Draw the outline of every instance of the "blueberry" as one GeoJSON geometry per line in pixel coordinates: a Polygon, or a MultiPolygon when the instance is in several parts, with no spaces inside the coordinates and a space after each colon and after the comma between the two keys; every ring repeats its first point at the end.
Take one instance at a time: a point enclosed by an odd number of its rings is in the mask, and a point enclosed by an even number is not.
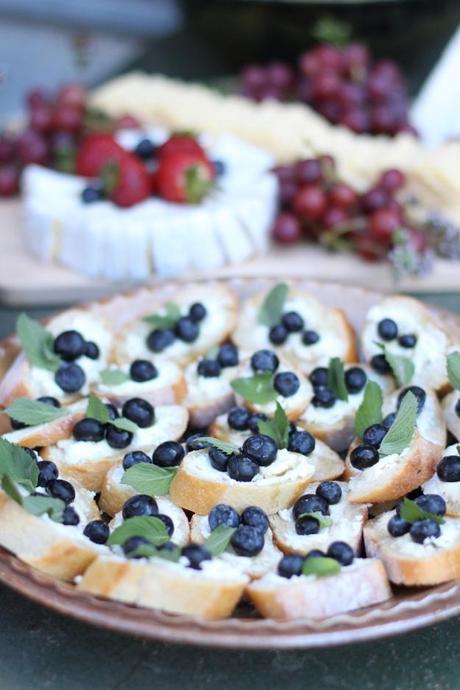
{"type": "Polygon", "coordinates": [[[288,333],[284,325],[278,324],[269,329],[269,339],[272,344],[277,345],[281,345],[285,343],[288,337],[288,333]]]}
{"type": "Polygon", "coordinates": [[[296,501],[293,507],[293,514],[296,519],[304,514],[318,512],[326,516],[330,513],[328,501],[323,496],[310,493],[302,496],[296,501]]]}
{"type": "Polygon", "coordinates": [[[259,434],[259,421],[267,421],[268,419],[267,415],[260,413],[255,413],[249,416],[248,426],[250,431],[255,434],[259,434]]]}
{"type": "Polygon", "coordinates": [[[398,333],[398,329],[397,324],[393,320],[389,318],[385,318],[379,322],[377,327],[377,331],[382,340],[389,341],[393,340],[397,337],[398,333]]]}
{"type": "Polygon", "coordinates": [[[99,348],[96,343],[92,341],[88,341],[86,344],[85,350],[84,354],[87,358],[95,360],[99,358],[100,354],[100,352],[99,348]]]}
{"type": "Polygon", "coordinates": [[[122,416],[130,420],[136,424],[141,428],[146,428],[151,426],[154,422],[155,418],[154,409],[148,401],[140,398],[132,398],[125,402],[122,408],[122,416]]]}
{"type": "MultiPolygon", "coordinates": [[[[127,539],[124,543],[122,547],[125,555],[129,557],[139,548],[149,544],[148,540],[143,537],[139,536],[134,536],[127,539]]],[[[143,556],[132,556],[136,558],[140,558],[143,556]]]]}
{"type": "Polygon", "coordinates": [[[178,466],[184,457],[185,453],[183,446],[179,443],[175,441],[165,441],[157,446],[152,455],[153,463],[161,467],[168,468],[178,466]]]}
{"type": "Polygon", "coordinates": [[[227,471],[230,455],[217,448],[213,447],[209,449],[208,454],[211,466],[218,471],[225,472],[227,471]]]}
{"type": "Polygon", "coordinates": [[[298,535],[305,536],[309,535],[316,534],[320,531],[320,524],[318,520],[311,516],[301,516],[295,520],[295,530],[298,535]]]}
{"type": "Polygon", "coordinates": [[[285,398],[290,397],[296,394],[300,387],[300,383],[299,379],[295,373],[291,372],[282,372],[277,374],[276,374],[273,380],[273,385],[276,391],[285,398]]]}
{"type": "Polygon", "coordinates": [[[277,569],[278,575],[288,579],[294,576],[298,576],[302,574],[302,570],[304,562],[304,559],[301,555],[292,553],[283,556],[279,562],[277,569]]]}
{"type": "Polygon", "coordinates": [[[288,449],[289,451],[299,453],[303,455],[307,456],[311,454],[315,448],[316,443],[314,437],[307,431],[296,430],[289,434],[288,449]]]}
{"type": "Polygon", "coordinates": [[[240,519],[238,514],[235,509],[228,505],[224,504],[217,504],[210,512],[208,516],[208,520],[211,531],[215,529],[220,525],[223,525],[234,528],[238,527],[240,523],[240,519]]]}
{"type": "Polygon", "coordinates": [[[317,367],[310,373],[309,378],[310,381],[314,387],[323,386],[328,386],[328,369],[325,367],[317,367]]]}
{"type": "Polygon", "coordinates": [[[118,449],[123,449],[127,447],[132,443],[133,437],[133,433],[116,427],[110,424],[106,426],[105,438],[108,444],[111,448],[118,449]]]}
{"type": "Polygon", "coordinates": [[[208,550],[204,547],[200,545],[196,544],[190,544],[183,547],[181,553],[182,556],[188,559],[189,563],[189,567],[197,570],[201,570],[201,562],[212,559],[212,557],[208,550]]]}
{"type": "Polygon", "coordinates": [[[263,434],[255,434],[244,441],[242,448],[242,453],[258,464],[260,466],[267,466],[274,462],[276,458],[278,449],[275,441],[270,436],[263,434]]]}
{"type": "Polygon", "coordinates": [[[57,336],[54,341],[54,352],[60,356],[65,361],[72,361],[85,354],[86,342],[83,337],[78,331],[72,330],[68,330],[57,336]]]}
{"type": "Polygon", "coordinates": [[[279,365],[279,360],[276,354],[272,351],[267,349],[263,349],[255,352],[252,356],[250,361],[252,369],[256,372],[269,372],[274,373],[278,369],[279,365]]]}
{"type": "Polygon", "coordinates": [[[398,338],[398,342],[400,346],[407,349],[411,349],[414,348],[417,342],[417,336],[414,334],[405,334],[407,335],[403,335],[398,338]]]}
{"type": "Polygon", "coordinates": [[[175,339],[175,335],[173,331],[169,329],[155,329],[149,333],[146,342],[148,349],[156,353],[164,351],[168,347],[173,343],[175,339]]]}
{"type": "Polygon", "coordinates": [[[76,441],[89,442],[99,442],[103,440],[105,432],[105,428],[103,424],[95,419],[91,418],[83,418],[74,425],[73,430],[73,436],[76,441]]]}
{"type": "Polygon", "coordinates": [[[259,466],[254,461],[247,457],[238,455],[234,455],[229,457],[228,464],[228,475],[233,479],[237,481],[248,482],[252,480],[259,470],[259,466]]]}
{"type": "Polygon", "coordinates": [[[398,515],[394,515],[389,521],[387,525],[387,529],[390,535],[396,538],[400,537],[409,532],[412,525],[398,515]]]}
{"type": "Polygon", "coordinates": [[[145,494],[138,494],[129,498],[124,504],[122,510],[122,515],[124,520],[136,516],[158,516],[158,505],[154,498],[145,494]]]}
{"type": "Polygon", "coordinates": [[[55,373],[54,379],[57,385],[66,393],[74,393],[80,390],[83,386],[86,380],[86,376],[82,368],[77,363],[71,363],[67,364],[64,364],[59,367],[55,373]]]}
{"type": "Polygon", "coordinates": [[[456,482],[460,481],[460,457],[458,456],[452,455],[443,457],[437,467],[437,474],[440,480],[444,482],[456,482]]]}
{"type": "Polygon", "coordinates": [[[188,436],[185,443],[187,452],[193,452],[191,451],[201,450],[209,447],[209,444],[205,441],[197,440],[202,438],[205,432],[198,432],[188,436]]]}
{"type": "Polygon", "coordinates": [[[350,462],[355,469],[364,470],[376,464],[379,460],[379,455],[378,451],[374,446],[366,445],[359,445],[350,453],[350,462]]]}
{"type": "Polygon", "coordinates": [[[435,494],[425,494],[416,498],[416,504],[423,510],[431,513],[435,515],[442,516],[446,513],[446,509],[447,509],[445,500],[439,495],[435,494]]]}
{"type": "Polygon", "coordinates": [[[243,510],[241,515],[241,519],[244,525],[250,526],[254,528],[259,530],[264,535],[268,529],[269,525],[269,521],[267,516],[265,512],[260,508],[256,506],[249,506],[243,510]]]}
{"type": "Polygon", "coordinates": [[[78,514],[75,509],[71,506],[66,506],[63,512],[62,517],[62,524],[69,526],[75,526],[79,524],[80,518],[78,514]]]}
{"type": "Polygon", "coordinates": [[[88,204],[101,201],[104,199],[104,192],[102,188],[96,185],[92,186],[88,186],[84,188],[81,192],[80,196],[81,200],[84,204],[88,204]]]}
{"type": "Polygon", "coordinates": [[[58,478],[58,469],[56,465],[52,462],[48,461],[40,461],[36,464],[38,465],[39,473],[37,484],[42,487],[47,487],[49,482],[58,478]]]}
{"type": "Polygon", "coordinates": [[[98,544],[104,544],[107,542],[110,532],[108,525],[102,520],[94,520],[89,522],[88,522],[84,529],[83,534],[91,541],[98,544]]]}
{"type": "Polygon", "coordinates": [[[174,532],[175,528],[173,520],[167,515],[159,513],[158,513],[155,517],[161,521],[164,525],[168,534],[169,538],[171,538],[174,532]]]}
{"type": "Polygon", "coordinates": [[[148,464],[152,462],[151,458],[143,451],[136,450],[128,453],[124,456],[123,461],[123,469],[126,471],[131,467],[136,464],[142,463],[146,463],[148,464]]]}
{"type": "Polygon", "coordinates": [[[239,365],[239,355],[238,350],[236,346],[230,343],[227,343],[220,346],[217,357],[217,360],[222,368],[229,367],[233,367],[239,365]]]}
{"type": "Polygon", "coordinates": [[[396,418],[396,413],[390,413],[383,419],[382,424],[387,430],[389,430],[393,424],[396,418]]]}
{"type": "Polygon", "coordinates": [[[399,409],[402,401],[405,396],[409,391],[415,396],[417,404],[417,414],[420,414],[424,406],[426,399],[426,393],[422,387],[416,386],[409,386],[401,391],[398,397],[397,404],[397,409],[399,409]]]}
{"type": "Polygon", "coordinates": [[[334,559],[339,562],[343,566],[347,566],[353,563],[354,558],[354,554],[353,550],[346,542],[340,541],[335,541],[330,544],[327,550],[327,556],[334,559]]]}
{"type": "Polygon", "coordinates": [[[202,321],[206,317],[207,313],[205,306],[201,303],[197,302],[197,303],[192,304],[189,310],[189,317],[194,323],[198,323],[202,321]]]}
{"type": "Polygon", "coordinates": [[[134,150],[134,154],[139,158],[143,160],[146,160],[153,157],[155,153],[156,148],[153,142],[149,138],[145,138],[140,140],[136,146],[134,150]]]}
{"type": "Polygon", "coordinates": [[[342,495],[342,490],[340,486],[337,482],[327,480],[322,482],[317,486],[315,494],[326,500],[329,505],[334,505],[340,502],[342,495]]]}
{"type": "Polygon", "coordinates": [[[254,527],[246,525],[242,525],[235,530],[230,539],[230,544],[237,555],[249,557],[253,557],[259,554],[262,550],[264,546],[264,535],[260,530],[254,527]]]}
{"type": "Polygon", "coordinates": [[[362,368],[358,367],[350,367],[345,373],[345,382],[347,390],[351,394],[355,394],[361,392],[364,388],[366,384],[367,380],[367,374],[362,368]]]}
{"type": "Polygon", "coordinates": [[[315,344],[319,342],[320,338],[319,334],[315,331],[311,330],[305,330],[303,334],[302,335],[302,344],[306,346],[310,346],[315,344]]]}
{"type": "Polygon", "coordinates": [[[410,535],[413,541],[422,545],[426,539],[431,537],[436,538],[440,536],[441,532],[440,525],[431,519],[425,519],[416,522],[411,525],[410,530],[410,535]]]}
{"type": "Polygon", "coordinates": [[[147,360],[136,360],[131,363],[130,369],[130,376],[133,381],[140,382],[144,382],[152,380],[158,377],[158,372],[157,368],[153,364],[153,363],[147,360]]]}
{"type": "Polygon", "coordinates": [[[27,428],[30,426],[13,418],[10,418],[10,424],[12,429],[15,430],[19,430],[27,428]]]}
{"type": "Polygon", "coordinates": [[[386,359],[385,354],[377,354],[372,357],[370,361],[370,365],[378,374],[382,375],[386,375],[390,374],[392,370],[386,359]]]}
{"type": "Polygon", "coordinates": [[[67,505],[73,502],[75,498],[75,490],[71,483],[65,480],[59,479],[53,479],[48,482],[47,487],[47,491],[52,497],[61,499],[67,505]]]}
{"type": "Polygon", "coordinates": [[[316,407],[320,407],[328,409],[333,407],[337,401],[337,397],[329,387],[321,385],[314,388],[314,396],[312,400],[312,404],[316,407]]]}
{"type": "Polygon", "coordinates": [[[199,328],[197,324],[189,317],[181,317],[177,322],[175,328],[175,333],[177,337],[184,342],[190,343],[195,341],[199,335],[199,328]]]}
{"type": "Polygon", "coordinates": [[[304,320],[299,313],[294,311],[291,311],[284,314],[281,320],[282,324],[288,332],[298,332],[302,330],[304,326],[304,320]]]}
{"type": "Polygon", "coordinates": [[[406,494],[407,498],[414,500],[419,497],[423,495],[423,490],[421,486],[419,486],[406,494]]]}
{"type": "Polygon", "coordinates": [[[312,559],[312,558],[325,557],[325,553],[319,549],[313,549],[305,556],[305,560],[312,559]]]}
{"type": "Polygon", "coordinates": [[[227,420],[228,424],[230,428],[235,430],[244,431],[248,429],[248,425],[250,417],[250,413],[246,409],[242,407],[235,407],[228,413],[227,420]]]}
{"type": "Polygon", "coordinates": [[[55,408],[60,408],[61,406],[59,401],[55,398],[51,396],[42,396],[36,399],[38,401],[51,406],[55,408]]]}
{"type": "Polygon", "coordinates": [[[207,378],[219,377],[221,373],[221,366],[217,360],[209,359],[205,358],[200,361],[198,365],[197,370],[198,375],[207,378]]]}
{"type": "Polygon", "coordinates": [[[383,424],[373,424],[364,431],[362,440],[365,445],[369,445],[378,448],[380,445],[388,430],[383,424]]]}
{"type": "Polygon", "coordinates": [[[220,177],[224,174],[226,170],[226,166],[224,162],[220,160],[213,160],[212,163],[216,177],[220,177]]]}
{"type": "Polygon", "coordinates": [[[105,403],[105,406],[109,414],[109,419],[112,420],[116,419],[120,417],[119,413],[117,409],[113,404],[109,403],[105,403]]]}

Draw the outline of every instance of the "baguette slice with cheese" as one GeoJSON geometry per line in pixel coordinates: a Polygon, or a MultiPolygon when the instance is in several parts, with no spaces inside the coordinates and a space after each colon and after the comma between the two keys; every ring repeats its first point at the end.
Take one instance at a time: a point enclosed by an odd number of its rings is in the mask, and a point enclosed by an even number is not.
{"type": "MultiPolygon", "coordinates": [[[[425,494],[436,494],[442,496],[446,503],[446,514],[453,517],[460,517],[460,481],[442,481],[436,472],[422,487],[425,494]]],[[[459,444],[456,443],[446,448],[443,453],[442,457],[454,456],[459,457],[459,444]]]]}
{"type": "Polygon", "coordinates": [[[87,404],[86,401],[78,401],[67,408],[68,413],[51,422],[46,423],[34,426],[29,426],[22,429],[13,430],[3,435],[4,439],[12,443],[25,447],[32,448],[52,446],[58,442],[71,436],[73,428],[78,421],[84,417],[87,404]]]}
{"type": "Polygon", "coordinates": [[[236,367],[230,367],[222,368],[220,375],[216,377],[205,377],[198,374],[199,361],[195,361],[189,364],[185,370],[185,377],[187,388],[187,395],[183,403],[188,409],[191,426],[198,429],[207,428],[217,416],[227,411],[234,405],[235,399],[234,393],[230,385],[230,380],[236,376],[236,367]]]}
{"type": "MultiPolygon", "coordinates": [[[[190,541],[190,526],[189,521],[184,511],[173,503],[169,497],[165,496],[154,497],[158,507],[159,514],[166,515],[171,519],[174,525],[174,531],[170,540],[179,546],[183,546],[190,541]]],[[[123,522],[122,512],[118,512],[110,522],[111,531],[120,526],[123,522]]],[[[129,497],[137,493],[132,489],[129,497]]]]}

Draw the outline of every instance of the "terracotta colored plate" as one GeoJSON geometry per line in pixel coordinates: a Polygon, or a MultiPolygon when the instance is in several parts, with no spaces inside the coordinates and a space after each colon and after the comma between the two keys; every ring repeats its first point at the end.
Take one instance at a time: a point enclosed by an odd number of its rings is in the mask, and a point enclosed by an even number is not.
{"type": "MultiPolygon", "coordinates": [[[[397,634],[435,623],[460,614],[460,582],[452,582],[432,588],[414,589],[397,589],[392,599],[386,603],[320,621],[305,620],[283,623],[257,618],[251,609],[241,607],[231,619],[214,622],[139,608],[108,600],[104,600],[76,590],[73,586],[43,575],[0,548],[0,581],[23,595],[51,609],[97,626],[129,634],[167,641],[241,649],[282,648],[308,648],[339,645],[397,634]]],[[[177,283],[166,283],[154,291],[145,289],[89,305],[90,309],[104,314],[117,329],[123,327],[127,321],[153,307],[154,303],[170,296],[177,287],[177,283]]],[[[295,281],[295,284],[310,291],[327,304],[342,307],[356,328],[360,328],[368,308],[381,299],[382,294],[348,286],[295,281]]],[[[269,286],[273,281],[258,278],[227,281],[243,296],[269,286]]],[[[443,319],[458,328],[460,320],[455,314],[436,311],[443,319]]]]}

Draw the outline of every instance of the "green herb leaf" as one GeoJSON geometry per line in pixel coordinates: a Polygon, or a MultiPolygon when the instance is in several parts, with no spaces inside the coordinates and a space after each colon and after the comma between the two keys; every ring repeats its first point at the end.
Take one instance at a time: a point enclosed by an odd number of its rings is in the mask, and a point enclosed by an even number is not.
{"type": "Polygon", "coordinates": [[[17,320],[16,331],[26,357],[31,365],[54,372],[55,372],[60,365],[60,358],[53,352],[54,336],[37,322],[29,317],[25,313],[21,313],[17,320]]]}
{"type": "Polygon", "coordinates": [[[266,296],[259,310],[258,317],[258,322],[270,328],[278,323],[279,323],[287,297],[289,289],[287,283],[279,283],[273,287],[266,296]]]}
{"type": "Polygon", "coordinates": [[[135,433],[138,429],[138,425],[132,421],[124,417],[120,417],[114,419],[110,421],[110,424],[121,430],[127,431],[131,433],[135,433]]]}
{"type": "Polygon", "coordinates": [[[33,491],[37,485],[39,471],[36,463],[25,449],[0,438],[0,477],[7,475],[14,481],[22,485],[29,490],[33,491]]]}
{"type": "Polygon", "coordinates": [[[400,510],[400,515],[406,522],[413,523],[419,520],[428,519],[433,520],[439,524],[444,524],[445,520],[443,517],[424,510],[419,507],[416,502],[406,497],[403,500],[400,510]]]}
{"type": "Polygon", "coordinates": [[[142,537],[155,546],[159,546],[170,540],[165,525],[160,519],[150,516],[135,516],[127,519],[118,527],[112,532],[107,542],[108,545],[122,545],[130,538],[134,536],[142,537]]]}
{"type": "Polygon", "coordinates": [[[228,547],[231,538],[236,529],[223,524],[221,524],[211,532],[211,533],[204,543],[204,546],[213,556],[217,556],[223,553],[228,547]]]}
{"type": "Polygon", "coordinates": [[[2,488],[5,492],[11,499],[17,503],[22,506],[23,502],[23,497],[18,488],[18,487],[8,474],[3,474],[1,481],[2,488]]]}
{"type": "Polygon", "coordinates": [[[181,313],[178,305],[173,302],[167,302],[164,306],[164,314],[154,314],[143,317],[143,321],[159,329],[168,329],[174,326],[181,316],[181,313]]]}
{"type": "Polygon", "coordinates": [[[49,423],[69,413],[66,409],[56,408],[51,405],[35,400],[23,397],[17,399],[4,410],[7,415],[17,421],[32,426],[49,423]]]}
{"type": "Polygon", "coordinates": [[[449,380],[454,389],[460,390],[460,351],[456,351],[451,353],[447,357],[447,372],[449,380]]]}
{"type": "Polygon", "coordinates": [[[395,355],[391,353],[384,347],[383,347],[385,358],[392,370],[398,385],[403,386],[408,384],[411,380],[414,374],[415,368],[413,361],[407,357],[395,355]]]}
{"type": "Polygon", "coordinates": [[[239,447],[230,442],[225,442],[221,440],[214,437],[208,436],[204,436],[195,440],[199,442],[207,443],[209,446],[214,447],[228,455],[230,455],[239,451],[239,447]]]}
{"type": "Polygon", "coordinates": [[[170,485],[179,468],[164,468],[148,463],[137,463],[125,471],[121,479],[121,483],[132,487],[140,493],[155,496],[167,495],[169,493],[170,485]]]}
{"type": "Polygon", "coordinates": [[[17,503],[21,506],[28,512],[36,516],[40,516],[44,514],[48,514],[50,518],[57,522],[62,522],[63,518],[63,512],[65,508],[65,503],[60,499],[43,495],[30,496],[22,496],[15,481],[6,473],[2,478],[1,482],[3,490],[17,503]]]}
{"type": "Polygon", "coordinates": [[[383,455],[399,454],[410,445],[416,428],[417,406],[417,402],[413,393],[409,391],[404,397],[392,425],[381,443],[379,451],[383,455]]]}
{"type": "Polygon", "coordinates": [[[273,420],[262,420],[258,422],[258,427],[259,433],[265,434],[271,437],[276,443],[279,449],[287,448],[289,439],[289,421],[284,410],[277,400],[275,414],[273,420]]]}
{"type": "Polygon", "coordinates": [[[120,369],[105,369],[100,372],[100,377],[101,381],[104,385],[111,386],[115,386],[120,385],[130,380],[130,376],[127,373],[120,369]]]}
{"type": "Polygon", "coordinates": [[[163,549],[159,549],[151,544],[142,544],[136,549],[128,554],[127,557],[130,558],[144,557],[149,558],[153,557],[174,562],[178,562],[182,553],[178,546],[171,550],[163,549]]]}
{"type": "Polygon", "coordinates": [[[91,393],[88,399],[88,403],[86,411],[86,417],[90,418],[95,419],[104,425],[110,421],[110,417],[109,412],[106,406],[98,397],[91,393]]]}
{"type": "Polygon", "coordinates": [[[333,522],[331,517],[323,515],[320,511],[317,512],[303,513],[297,517],[311,517],[318,521],[321,529],[332,526],[333,522]]]}
{"type": "Polygon", "coordinates": [[[371,425],[380,423],[383,418],[382,410],[383,400],[383,395],[380,387],[375,381],[368,381],[364,391],[363,399],[357,411],[355,419],[355,432],[361,439],[365,430],[371,425]]]}
{"type": "Polygon", "coordinates": [[[303,565],[302,572],[305,575],[312,575],[320,577],[336,574],[340,572],[341,568],[340,564],[335,559],[327,557],[313,557],[311,558],[306,558],[303,565]]]}
{"type": "Polygon", "coordinates": [[[348,399],[348,392],[345,381],[345,376],[344,365],[341,359],[336,357],[330,359],[328,370],[328,386],[336,395],[340,400],[347,401],[348,399]]]}
{"type": "Polygon", "coordinates": [[[273,386],[271,372],[256,373],[253,377],[245,377],[234,379],[231,383],[232,389],[250,403],[257,404],[266,404],[275,400],[278,396],[278,394],[273,386]]]}

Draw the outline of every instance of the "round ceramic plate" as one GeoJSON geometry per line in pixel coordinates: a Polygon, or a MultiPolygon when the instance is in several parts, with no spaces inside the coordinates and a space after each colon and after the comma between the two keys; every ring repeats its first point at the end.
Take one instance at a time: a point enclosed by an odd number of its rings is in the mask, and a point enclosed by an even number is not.
{"type": "MultiPolygon", "coordinates": [[[[397,588],[392,599],[382,604],[320,621],[302,620],[291,622],[279,622],[258,618],[252,609],[241,606],[230,619],[210,622],[187,616],[173,615],[154,610],[144,609],[98,598],[76,590],[72,585],[58,581],[35,570],[4,550],[0,548],[0,581],[33,600],[51,609],[98,626],[126,633],[165,641],[243,649],[268,648],[307,648],[337,645],[393,635],[438,622],[460,613],[460,582],[451,582],[436,587],[419,589],[397,588]]],[[[141,289],[135,292],[88,305],[88,309],[101,313],[110,320],[115,329],[121,329],[129,321],[150,310],[158,303],[171,296],[178,287],[178,283],[166,283],[155,289],[141,289]]],[[[343,308],[353,325],[359,330],[369,307],[383,298],[382,294],[352,287],[328,283],[313,283],[309,281],[293,281],[297,286],[310,292],[326,304],[343,308]]],[[[226,281],[243,297],[269,287],[274,282],[258,278],[226,281]]],[[[15,344],[10,340],[0,347],[0,357],[5,365],[14,352],[15,344]]],[[[436,310],[439,317],[458,327],[460,320],[456,315],[436,310]]]]}

